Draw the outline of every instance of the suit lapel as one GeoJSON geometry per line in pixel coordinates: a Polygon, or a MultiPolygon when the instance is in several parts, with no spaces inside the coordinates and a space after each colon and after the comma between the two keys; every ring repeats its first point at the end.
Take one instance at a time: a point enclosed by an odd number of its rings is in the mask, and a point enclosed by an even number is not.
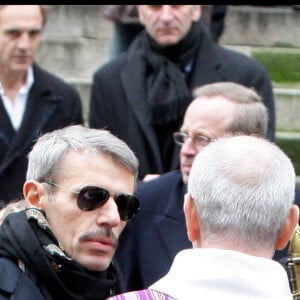
{"type": "Polygon", "coordinates": [[[186,191],[186,186],[182,183],[180,178],[180,184],[176,188],[172,189],[172,192],[168,198],[169,199],[168,204],[165,208],[161,215],[154,215],[154,225],[156,228],[160,240],[170,259],[172,260],[174,257],[180,250],[192,247],[191,243],[188,239],[187,234],[183,209],[183,203],[184,195],[186,191]]]}
{"type": "Polygon", "coordinates": [[[159,237],[162,243],[164,249],[166,249],[166,252],[171,261],[174,257],[180,250],[192,247],[191,243],[188,239],[187,234],[185,223],[180,220],[173,219],[162,216],[154,216],[154,222],[158,229],[159,237]]]}
{"type": "Polygon", "coordinates": [[[12,125],[9,117],[3,104],[1,97],[0,98],[0,121],[1,119],[0,126],[0,168],[6,158],[6,154],[14,137],[16,132],[15,131],[12,125]]]}
{"type": "Polygon", "coordinates": [[[134,113],[139,124],[142,128],[145,134],[145,138],[147,139],[149,147],[151,148],[154,158],[156,158],[157,169],[162,169],[160,161],[160,152],[155,133],[152,127],[148,121],[149,115],[147,110],[145,90],[146,83],[141,81],[145,78],[143,69],[138,61],[134,59],[130,59],[121,72],[121,79],[126,96],[134,113]],[[132,72],[133,68],[136,71],[132,72]]]}
{"type": "Polygon", "coordinates": [[[226,77],[222,70],[222,63],[215,48],[220,46],[214,44],[206,35],[203,35],[203,40],[202,42],[196,58],[195,65],[192,72],[190,88],[191,90],[202,85],[215,82],[226,81],[226,77]]]}

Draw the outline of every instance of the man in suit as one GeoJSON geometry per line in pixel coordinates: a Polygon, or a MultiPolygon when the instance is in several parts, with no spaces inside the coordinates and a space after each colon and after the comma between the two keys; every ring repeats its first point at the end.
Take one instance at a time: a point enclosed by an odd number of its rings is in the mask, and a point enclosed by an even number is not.
{"type": "Polygon", "coordinates": [[[129,144],[139,158],[140,164],[139,178],[143,179],[146,174],[161,174],[179,167],[179,153],[172,140],[172,134],[178,130],[181,124],[185,110],[192,99],[192,89],[205,84],[222,81],[236,82],[255,89],[262,98],[268,110],[269,117],[267,135],[270,140],[274,140],[275,128],[275,117],[273,93],[271,83],[267,73],[260,63],[245,55],[225,48],[214,43],[207,28],[199,20],[201,13],[201,5],[138,5],[139,18],[145,29],[134,40],[125,54],[103,66],[94,73],[91,95],[89,123],[92,128],[106,128],[129,144]]]}
{"type": "Polygon", "coordinates": [[[46,7],[39,5],[0,5],[0,133],[0,208],[8,202],[22,195],[22,187],[25,180],[25,175],[27,167],[27,155],[37,137],[46,132],[72,124],[83,124],[81,100],[77,91],[61,79],[38,66],[34,61],[41,39],[41,35],[46,21],[46,7]]]}
{"type": "Polygon", "coordinates": [[[191,248],[192,245],[187,236],[183,209],[183,201],[191,168],[196,155],[213,140],[231,133],[254,134],[264,138],[267,130],[267,111],[260,97],[254,90],[235,83],[227,82],[221,82],[202,86],[195,90],[193,100],[187,109],[179,132],[174,134],[175,142],[180,145],[180,171],[172,171],[160,176],[156,179],[140,183],[135,194],[140,199],[141,209],[135,219],[128,223],[120,238],[116,256],[122,270],[128,290],[134,290],[146,288],[161,277],[167,273],[176,254],[181,250],[191,248]]]}

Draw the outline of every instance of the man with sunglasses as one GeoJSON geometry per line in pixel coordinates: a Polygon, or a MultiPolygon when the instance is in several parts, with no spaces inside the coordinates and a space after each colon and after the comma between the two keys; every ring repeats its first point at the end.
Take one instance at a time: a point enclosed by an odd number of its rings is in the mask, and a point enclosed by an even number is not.
{"type": "Polygon", "coordinates": [[[126,281],[127,290],[137,290],[146,288],[167,273],[176,254],[181,250],[193,247],[187,236],[183,208],[183,201],[191,168],[196,155],[213,140],[231,133],[237,132],[248,135],[252,134],[264,137],[266,133],[268,120],[266,108],[260,97],[253,89],[232,82],[221,82],[204,85],[194,90],[194,99],[188,107],[185,113],[184,119],[179,132],[174,134],[175,143],[180,146],[180,171],[171,171],[155,179],[139,184],[135,194],[140,200],[141,207],[140,212],[132,222],[128,223],[120,238],[116,256],[126,281]]]}
{"type": "Polygon", "coordinates": [[[112,261],[118,242],[118,238],[126,223],[139,210],[139,201],[133,195],[137,177],[138,159],[125,143],[105,130],[100,130],[74,125],[44,135],[39,138],[30,153],[26,181],[23,187],[26,209],[9,214],[0,226],[0,299],[76,299],[105,299],[110,296],[123,291],[123,286],[118,266],[112,261]]]}

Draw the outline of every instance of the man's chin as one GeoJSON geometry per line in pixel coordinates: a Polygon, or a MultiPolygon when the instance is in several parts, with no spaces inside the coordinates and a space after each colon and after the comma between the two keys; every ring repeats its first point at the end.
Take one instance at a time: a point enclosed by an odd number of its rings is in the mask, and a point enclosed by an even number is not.
{"type": "Polygon", "coordinates": [[[29,70],[27,69],[32,65],[30,64],[21,64],[15,67],[16,71],[21,71],[19,72],[25,71],[29,70]]]}
{"type": "Polygon", "coordinates": [[[160,37],[158,41],[157,42],[163,47],[167,47],[172,46],[177,44],[179,40],[178,39],[177,37],[171,36],[163,36],[165,37],[160,37]]]}
{"type": "Polygon", "coordinates": [[[28,62],[20,63],[22,62],[17,63],[12,66],[12,71],[17,72],[26,72],[31,65],[32,65],[32,61],[28,62]]]}
{"type": "Polygon", "coordinates": [[[78,261],[84,268],[90,271],[99,272],[105,271],[109,266],[110,264],[110,260],[106,260],[106,259],[102,257],[98,257],[97,259],[93,258],[86,259],[81,261],[78,261]]]}

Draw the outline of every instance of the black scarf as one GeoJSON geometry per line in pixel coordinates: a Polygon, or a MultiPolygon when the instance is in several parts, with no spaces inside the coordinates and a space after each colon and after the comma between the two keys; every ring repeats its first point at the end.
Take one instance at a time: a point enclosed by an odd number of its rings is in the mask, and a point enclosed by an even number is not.
{"type": "Polygon", "coordinates": [[[156,125],[165,125],[175,121],[180,124],[186,108],[192,99],[192,95],[188,87],[189,73],[184,70],[189,63],[192,67],[197,51],[201,45],[202,25],[198,22],[194,22],[189,32],[178,44],[166,47],[162,47],[158,44],[144,31],[135,39],[129,50],[129,63],[134,68],[143,68],[143,73],[146,78],[145,87],[146,85],[146,102],[148,106],[149,123],[156,125]]]}
{"type": "Polygon", "coordinates": [[[31,208],[24,211],[10,214],[4,221],[0,228],[0,256],[8,258],[16,262],[19,266],[36,284],[40,289],[45,299],[79,299],[83,300],[96,299],[98,300],[105,299],[112,294],[114,295],[123,291],[119,285],[121,279],[118,269],[112,263],[106,272],[92,272],[85,269],[75,261],[67,257],[61,248],[58,242],[51,231],[43,212],[37,209],[31,208]]]}

